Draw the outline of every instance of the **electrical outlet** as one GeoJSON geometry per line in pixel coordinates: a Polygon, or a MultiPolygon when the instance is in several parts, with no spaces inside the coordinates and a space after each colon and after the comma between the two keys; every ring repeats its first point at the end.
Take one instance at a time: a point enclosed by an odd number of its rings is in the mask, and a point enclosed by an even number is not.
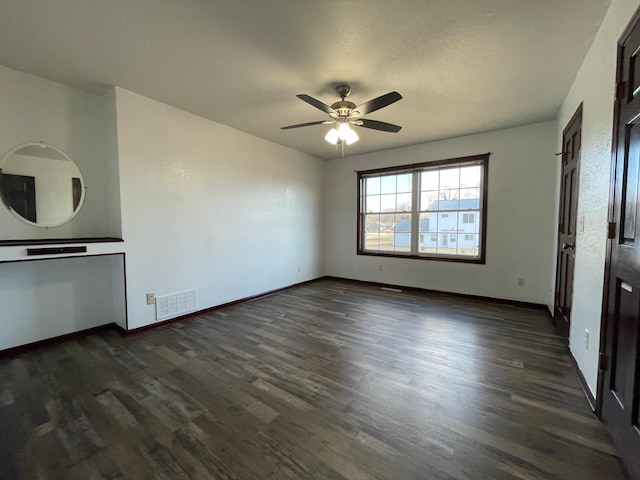
{"type": "Polygon", "coordinates": [[[378,266],[378,271],[383,271],[383,266],[384,265],[380,264],[378,266]]]}
{"type": "Polygon", "coordinates": [[[525,278],[523,277],[517,277],[517,283],[516,281],[517,286],[521,286],[519,287],[525,286],[525,278]]]}
{"type": "Polygon", "coordinates": [[[589,347],[589,341],[590,333],[588,329],[585,329],[584,338],[584,344],[586,349],[590,348],[589,347]]]}
{"type": "Polygon", "coordinates": [[[147,305],[151,305],[156,303],[155,293],[147,293],[146,296],[146,301],[147,305]]]}
{"type": "Polygon", "coordinates": [[[301,265],[297,265],[297,272],[301,272],[301,265]]]}

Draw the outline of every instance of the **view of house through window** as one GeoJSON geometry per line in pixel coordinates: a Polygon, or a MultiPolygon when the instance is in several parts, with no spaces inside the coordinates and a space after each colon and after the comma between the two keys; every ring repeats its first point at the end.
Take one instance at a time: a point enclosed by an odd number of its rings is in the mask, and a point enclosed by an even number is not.
{"type": "Polygon", "coordinates": [[[483,222],[488,154],[479,156],[388,169],[359,172],[360,204],[360,236],[358,244],[358,253],[410,256],[425,258],[451,258],[478,261],[483,260],[483,222]]]}

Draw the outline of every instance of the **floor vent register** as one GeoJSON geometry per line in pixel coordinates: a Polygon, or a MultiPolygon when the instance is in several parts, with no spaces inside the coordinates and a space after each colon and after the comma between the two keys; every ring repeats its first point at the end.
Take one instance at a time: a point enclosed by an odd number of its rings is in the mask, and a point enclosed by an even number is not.
{"type": "Polygon", "coordinates": [[[197,303],[196,290],[190,290],[186,291],[156,297],[156,321],[165,320],[195,311],[197,303]]]}

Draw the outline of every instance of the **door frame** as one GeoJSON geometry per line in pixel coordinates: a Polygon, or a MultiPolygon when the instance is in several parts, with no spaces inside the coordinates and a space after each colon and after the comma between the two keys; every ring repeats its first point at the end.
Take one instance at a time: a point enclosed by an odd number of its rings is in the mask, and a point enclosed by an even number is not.
{"type": "MultiPolygon", "coordinates": [[[[556,309],[559,296],[558,283],[561,264],[560,260],[561,252],[562,232],[559,228],[561,224],[563,211],[562,212],[564,193],[564,176],[563,176],[565,148],[565,137],[570,126],[579,120],[580,124],[580,136],[582,137],[582,127],[583,103],[581,102],[572,116],[563,129],[561,162],[560,177],[560,194],[558,204],[557,238],[556,255],[556,266],[554,292],[554,300],[552,318],[554,327],[557,332],[557,314],[556,309]]],[[[577,215],[580,186],[580,175],[581,153],[577,162],[575,175],[577,180],[576,189],[576,210],[575,214],[577,219],[577,215]]],[[[571,307],[570,316],[573,311],[573,287],[572,290],[571,307]]],[[[569,341],[571,320],[569,326],[569,330],[566,334],[569,341]]],[[[582,150],[582,138],[580,140],[580,150],[582,150]]],[[[574,256],[575,254],[575,241],[574,239],[574,256]]]]}
{"type": "Polygon", "coordinates": [[[614,105],[611,150],[609,190],[607,217],[607,225],[606,246],[601,317],[597,383],[596,390],[595,415],[602,420],[602,409],[604,389],[604,375],[607,365],[603,365],[603,360],[606,355],[606,346],[607,342],[610,275],[613,242],[615,235],[610,228],[615,228],[614,219],[616,169],[618,160],[618,121],[620,110],[620,97],[625,94],[621,90],[620,86],[622,82],[623,73],[622,69],[623,51],[622,45],[628,40],[634,28],[640,20],[640,7],[635,12],[618,40],[616,56],[616,69],[614,91],[614,105]]]}

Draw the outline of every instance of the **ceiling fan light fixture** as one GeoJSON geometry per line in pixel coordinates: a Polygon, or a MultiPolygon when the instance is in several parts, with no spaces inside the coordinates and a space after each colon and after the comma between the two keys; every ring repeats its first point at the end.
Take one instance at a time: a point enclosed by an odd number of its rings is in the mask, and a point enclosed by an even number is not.
{"type": "Polygon", "coordinates": [[[331,128],[327,133],[325,137],[325,140],[330,143],[334,145],[336,145],[339,139],[339,134],[337,129],[335,128],[331,128]]]}
{"type": "Polygon", "coordinates": [[[348,124],[349,123],[343,122],[345,123],[341,123],[337,130],[339,139],[345,141],[346,141],[349,136],[350,132],[352,132],[352,130],[348,124]]]}
{"type": "Polygon", "coordinates": [[[351,145],[359,140],[359,136],[357,134],[354,130],[350,128],[348,133],[347,136],[346,141],[347,145],[351,145]]]}

